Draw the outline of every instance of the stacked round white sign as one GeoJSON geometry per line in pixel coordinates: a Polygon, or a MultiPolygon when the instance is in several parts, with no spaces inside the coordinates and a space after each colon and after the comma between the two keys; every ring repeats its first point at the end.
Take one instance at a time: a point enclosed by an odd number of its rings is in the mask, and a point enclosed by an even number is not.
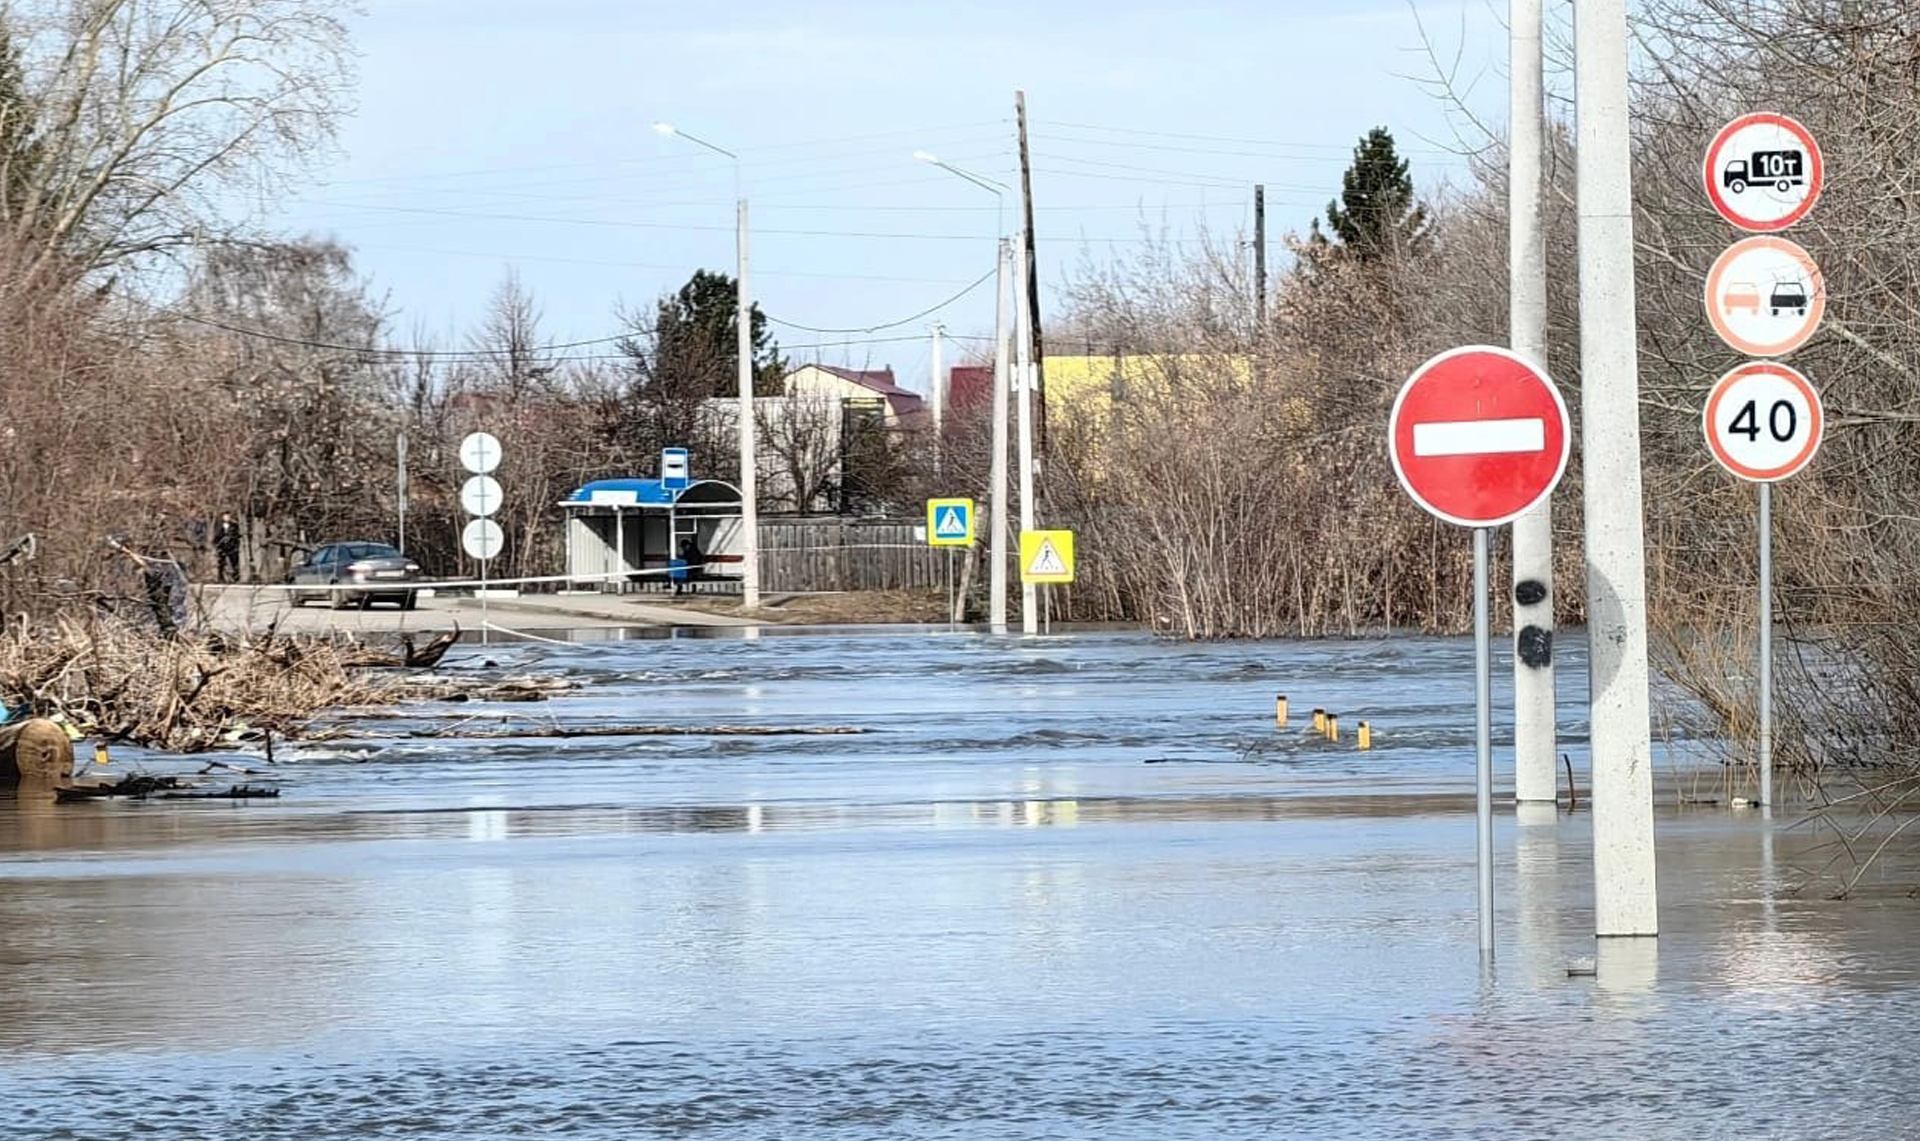
{"type": "MultiPolygon", "coordinates": [[[[1827,301],[1824,278],[1811,255],[1797,244],[1772,234],[1803,219],[1820,193],[1825,173],[1818,145],[1806,127],[1782,114],[1758,113],[1742,116],[1722,129],[1708,148],[1703,169],[1706,193],[1718,214],[1734,225],[1757,235],[1737,241],[1716,260],[1705,279],[1704,302],[1710,325],[1731,348],[1755,358],[1778,358],[1804,345],[1819,328],[1827,301]]],[[[1801,470],[1818,450],[1825,419],[1817,390],[1803,374],[1775,359],[1750,360],[1723,375],[1711,389],[1703,410],[1703,432],[1713,457],[1735,476],[1755,482],[1776,482],[1801,470]]]]}
{"type": "Polygon", "coordinates": [[[504,545],[504,532],[491,517],[501,506],[503,493],[498,481],[488,474],[497,468],[502,458],[502,449],[498,440],[487,432],[476,432],[464,437],[459,449],[462,464],[471,475],[463,484],[460,495],[463,509],[474,518],[467,523],[462,535],[464,548],[469,555],[484,562],[498,556],[504,545]]]}

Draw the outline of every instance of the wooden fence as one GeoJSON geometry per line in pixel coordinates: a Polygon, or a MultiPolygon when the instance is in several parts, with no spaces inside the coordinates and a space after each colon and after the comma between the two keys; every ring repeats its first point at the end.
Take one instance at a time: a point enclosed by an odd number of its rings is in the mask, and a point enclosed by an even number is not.
{"type": "Polygon", "coordinates": [[[823,516],[760,520],[758,531],[762,590],[769,591],[832,591],[942,588],[946,582],[944,554],[928,546],[914,531],[925,523],[920,519],[823,516]]]}

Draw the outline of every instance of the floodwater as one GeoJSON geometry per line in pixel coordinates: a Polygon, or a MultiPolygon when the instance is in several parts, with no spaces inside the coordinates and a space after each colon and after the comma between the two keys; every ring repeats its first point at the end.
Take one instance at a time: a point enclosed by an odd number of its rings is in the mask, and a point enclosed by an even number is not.
{"type": "MultiPolygon", "coordinates": [[[[1662,938],[1601,944],[1594,975],[1567,970],[1593,955],[1588,815],[1497,816],[1498,960],[1484,971],[1475,950],[1470,646],[1438,638],[1185,647],[1121,634],[1075,634],[1034,642],[916,631],[464,647],[451,666],[565,673],[580,688],[541,705],[459,705],[341,722],[341,739],[276,749],[277,802],[0,803],[0,1138],[1041,1138],[1309,1137],[1836,1138],[1904,1134],[1912,1114],[1910,1038],[1920,1019],[1914,850],[1897,842],[1854,898],[1835,902],[1830,833],[1729,808],[1716,782],[1665,771],[1659,828],[1662,938]],[[861,735],[422,740],[406,732],[456,722],[471,728],[600,724],[860,728],[861,735]],[[1300,727],[1312,705],[1338,709],[1348,740],[1333,747],[1300,727]],[[1295,727],[1273,731],[1273,695],[1291,697],[1295,727]],[[1350,729],[1372,721],[1377,748],[1355,751],[1350,729]],[[1705,786],[1720,805],[1679,804],[1705,786]]],[[[1561,652],[1567,752],[1584,770],[1583,660],[1576,644],[1561,652]]],[[[1685,703],[1663,694],[1672,761],[1690,757],[1685,703]]],[[[180,772],[201,763],[128,755],[117,764],[180,772]]]]}

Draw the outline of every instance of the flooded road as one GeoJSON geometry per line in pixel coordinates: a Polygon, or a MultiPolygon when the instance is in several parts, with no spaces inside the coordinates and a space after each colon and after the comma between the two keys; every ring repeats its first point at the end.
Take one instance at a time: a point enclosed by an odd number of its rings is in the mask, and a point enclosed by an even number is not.
{"type": "MultiPolygon", "coordinates": [[[[1663,938],[1603,946],[1596,976],[1568,976],[1569,962],[1593,955],[1588,815],[1498,816],[1498,964],[1483,973],[1474,947],[1471,654],[1464,641],[1421,639],[1190,647],[1093,633],[1033,643],[914,632],[494,646],[501,667],[567,673],[581,688],[541,705],[454,705],[344,723],[344,739],[276,750],[280,801],[0,805],[0,1097],[10,1138],[1029,1137],[1853,1137],[1904,1131],[1909,1029],[1920,1022],[1916,861],[1900,848],[1858,899],[1831,902],[1827,835],[1719,807],[1664,807],[1659,826],[1663,938]],[[402,734],[455,721],[468,725],[842,726],[859,735],[426,740],[402,734]],[[1300,726],[1316,704],[1340,711],[1349,740],[1327,745],[1300,726]],[[1273,695],[1286,692],[1295,726],[1272,730],[1273,695]],[[1377,748],[1354,750],[1352,724],[1373,722],[1377,748]]],[[[1583,661],[1576,646],[1561,653],[1564,747],[1584,770],[1583,661]]],[[[1669,698],[1676,762],[1690,757],[1684,703],[1669,698]]],[[[1664,783],[1724,796],[1715,781],[1674,773],[1664,783]]]]}

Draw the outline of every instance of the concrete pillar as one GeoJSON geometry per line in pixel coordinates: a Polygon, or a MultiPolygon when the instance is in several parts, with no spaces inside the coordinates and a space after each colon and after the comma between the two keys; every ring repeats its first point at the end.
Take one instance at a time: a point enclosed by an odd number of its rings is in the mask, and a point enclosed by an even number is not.
{"type": "MultiPolygon", "coordinates": [[[[1510,72],[1511,78],[1509,192],[1510,347],[1547,376],[1547,286],[1542,184],[1544,134],[1542,0],[1510,0],[1510,72]]],[[[1555,801],[1557,793],[1556,689],[1553,659],[1554,613],[1553,555],[1550,499],[1512,523],[1512,573],[1515,754],[1515,798],[1520,803],[1555,801]]]]}
{"type": "Polygon", "coordinates": [[[1644,534],[1637,367],[1625,0],[1582,0],[1575,8],[1577,134],[1578,256],[1582,369],[1582,451],[1586,536],[1596,933],[1600,937],[1657,935],[1645,585],[1644,534]]]}

